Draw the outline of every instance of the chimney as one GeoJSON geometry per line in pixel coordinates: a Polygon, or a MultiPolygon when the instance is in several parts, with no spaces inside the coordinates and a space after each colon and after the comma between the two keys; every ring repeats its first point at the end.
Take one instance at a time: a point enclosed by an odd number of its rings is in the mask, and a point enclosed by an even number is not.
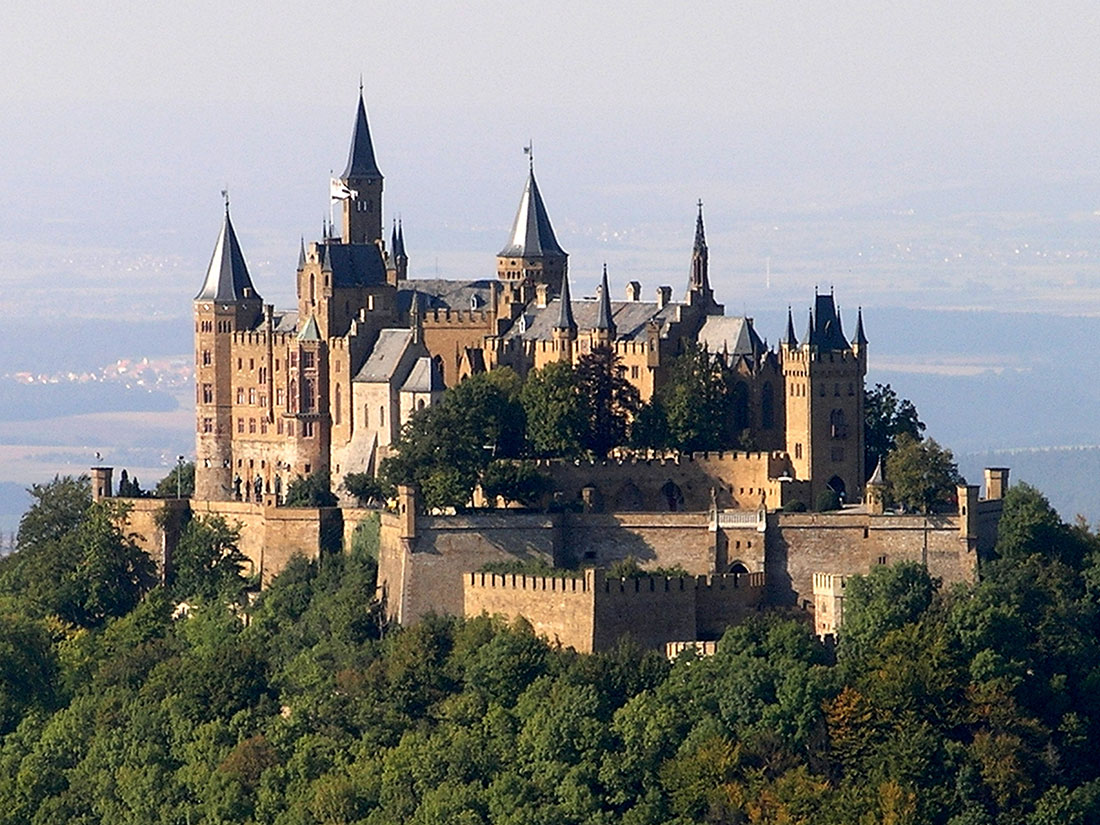
{"type": "Polygon", "coordinates": [[[672,288],[669,286],[659,286],[657,289],[657,305],[658,309],[662,309],[670,303],[672,298],[672,288]]]}
{"type": "Polygon", "coordinates": [[[627,285],[626,291],[627,295],[627,300],[631,302],[638,302],[641,298],[641,284],[636,281],[630,281],[627,285]]]}

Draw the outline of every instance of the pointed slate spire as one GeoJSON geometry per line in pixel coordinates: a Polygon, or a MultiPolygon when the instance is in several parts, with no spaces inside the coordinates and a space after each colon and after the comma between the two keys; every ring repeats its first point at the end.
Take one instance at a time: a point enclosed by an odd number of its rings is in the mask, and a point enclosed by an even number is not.
{"type": "Polygon", "coordinates": [[[194,300],[234,301],[251,298],[256,299],[260,298],[251,281],[243,255],[229,215],[228,199],[225,206],[224,221],[213,253],[203,285],[194,300]]]}
{"type": "Polygon", "coordinates": [[[321,266],[321,272],[332,272],[331,260],[329,253],[329,244],[325,243],[323,246],[323,252],[321,266]]]}
{"type": "Polygon", "coordinates": [[[306,255],[304,243],[304,237],[300,237],[300,248],[297,268],[299,272],[305,269],[306,263],[306,255]]]}
{"type": "Polygon", "coordinates": [[[707,249],[704,226],[702,206],[703,206],[701,199],[698,202],[698,211],[693,251],[706,254],[707,249]]]}
{"type": "Polygon", "coordinates": [[[532,168],[529,173],[519,207],[517,211],[508,243],[499,253],[499,257],[536,257],[566,254],[557,242],[544,204],[536,182],[532,168]]]}
{"type": "Polygon", "coordinates": [[[394,221],[391,233],[391,241],[389,249],[389,255],[391,260],[396,258],[397,242],[398,244],[397,233],[397,224],[395,219],[394,221]]]}
{"type": "Polygon", "coordinates": [[[347,165],[342,175],[343,180],[351,178],[378,178],[382,176],[376,162],[368,124],[362,89],[361,87],[356,117],[347,165]]]}
{"type": "Polygon", "coordinates": [[[813,310],[810,308],[808,325],[806,335],[804,341],[804,345],[813,346],[816,342],[814,319],[813,310]]]}
{"type": "Polygon", "coordinates": [[[558,318],[554,328],[555,330],[568,331],[576,331],[576,323],[573,315],[569,288],[568,275],[563,275],[558,318]]]}
{"type": "Polygon", "coordinates": [[[613,338],[615,334],[615,327],[612,317],[612,313],[606,263],[604,263],[602,278],[600,289],[598,309],[598,313],[595,326],[595,330],[607,330],[613,338]]]}
{"type": "Polygon", "coordinates": [[[795,334],[792,309],[789,305],[788,310],[788,318],[787,331],[783,342],[788,348],[793,349],[797,348],[798,344],[798,341],[795,334]]]}
{"type": "Polygon", "coordinates": [[[403,227],[400,218],[397,223],[397,227],[394,248],[394,253],[395,257],[403,258],[407,258],[407,254],[405,248],[405,244],[403,236],[403,227]]]}
{"type": "Polygon", "coordinates": [[[852,343],[863,349],[868,344],[868,340],[865,335],[862,314],[862,308],[859,306],[857,318],[857,326],[855,338],[852,343]]]}

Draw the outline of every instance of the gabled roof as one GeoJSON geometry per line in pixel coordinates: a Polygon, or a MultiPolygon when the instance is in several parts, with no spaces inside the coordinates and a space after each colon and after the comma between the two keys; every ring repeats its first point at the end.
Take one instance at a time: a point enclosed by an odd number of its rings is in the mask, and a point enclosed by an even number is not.
{"type": "Polygon", "coordinates": [[[360,90],[356,119],[349,154],[347,165],[342,175],[345,180],[353,177],[382,178],[376,162],[368,124],[362,90],[360,90]]]}
{"type": "Polygon", "coordinates": [[[219,234],[203,285],[194,300],[235,301],[249,298],[260,299],[251,281],[241,249],[231,222],[227,204],[222,228],[219,234]]]}
{"type": "Polygon", "coordinates": [[[567,254],[558,244],[532,170],[529,175],[513,225],[508,244],[498,254],[502,257],[535,257],[559,255],[563,256],[567,254]]]}
{"type": "Polygon", "coordinates": [[[413,330],[389,328],[381,330],[370,354],[354,378],[355,382],[389,382],[393,380],[406,351],[413,343],[413,330]]]}
{"type": "Polygon", "coordinates": [[[756,332],[751,318],[728,316],[708,316],[698,334],[698,343],[706,346],[710,353],[715,354],[725,352],[732,356],[756,356],[766,351],[765,344],[756,332]]]}
{"type": "Polygon", "coordinates": [[[417,359],[407,378],[401,388],[401,392],[408,392],[427,393],[445,390],[442,373],[437,362],[429,356],[424,356],[417,359]]]}
{"type": "Polygon", "coordinates": [[[386,283],[386,268],[380,249],[376,244],[345,244],[338,242],[326,242],[317,244],[322,263],[322,271],[332,271],[332,287],[357,287],[386,283]]]}

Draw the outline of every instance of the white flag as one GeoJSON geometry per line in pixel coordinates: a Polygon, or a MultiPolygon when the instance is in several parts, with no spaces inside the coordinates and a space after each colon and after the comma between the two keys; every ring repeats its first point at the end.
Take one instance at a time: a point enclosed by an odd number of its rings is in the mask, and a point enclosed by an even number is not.
{"type": "Polygon", "coordinates": [[[358,193],[356,190],[352,190],[347,187],[342,180],[335,178],[331,178],[330,183],[330,196],[332,200],[342,200],[357,197],[358,193]]]}

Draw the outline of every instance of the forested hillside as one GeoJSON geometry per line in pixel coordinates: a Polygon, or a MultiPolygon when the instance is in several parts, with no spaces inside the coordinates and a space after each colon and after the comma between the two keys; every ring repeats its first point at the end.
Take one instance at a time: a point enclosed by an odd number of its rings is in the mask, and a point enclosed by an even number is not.
{"type": "Polygon", "coordinates": [[[343,823],[443,825],[686,825],[690,823],[915,823],[1064,825],[1100,821],[1100,676],[1098,539],[1087,528],[1062,524],[1037,491],[1017,486],[1009,495],[1000,552],[977,586],[943,590],[917,565],[884,568],[850,583],[844,632],[834,660],[799,619],[768,614],[727,632],[715,657],[667,660],[626,643],[610,654],[585,656],[554,648],[520,625],[438,617],[406,629],[386,628],[373,601],[375,568],[369,532],[345,555],[294,563],[249,607],[230,528],[216,521],[193,521],[186,529],[173,579],[162,584],[101,503],[91,506],[85,482],[65,479],[34,489],[35,504],[22,523],[19,552],[0,563],[0,823],[279,823],[343,823]]]}

